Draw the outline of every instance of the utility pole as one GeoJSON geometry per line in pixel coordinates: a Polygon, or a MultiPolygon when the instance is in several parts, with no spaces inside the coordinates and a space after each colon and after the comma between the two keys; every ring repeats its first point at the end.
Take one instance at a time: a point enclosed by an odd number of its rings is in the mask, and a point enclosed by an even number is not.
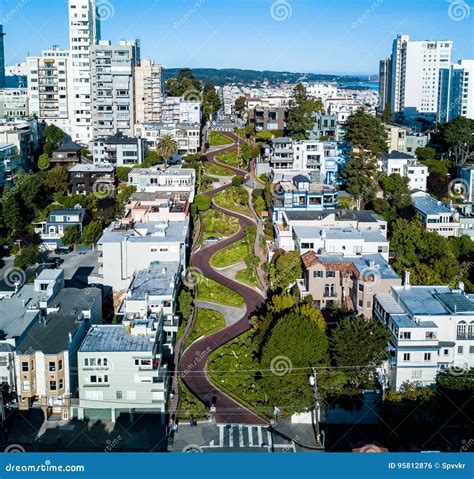
{"type": "Polygon", "coordinates": [[[315,367],[311,367],[312,373],[309,379],[310,385],[313,386],[315,403],[314,408],[314,421],[316,437],[316,441],[318,445],[321,445],[321,441],[320,426],[319,422],[320,420],[320,410],[319,397],[317,381],[317,372],[315,367]]]}

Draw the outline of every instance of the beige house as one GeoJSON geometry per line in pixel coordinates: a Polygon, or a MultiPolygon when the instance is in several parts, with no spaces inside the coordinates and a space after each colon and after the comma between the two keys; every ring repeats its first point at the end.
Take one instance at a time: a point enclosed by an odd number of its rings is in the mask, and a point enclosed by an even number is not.
{"type": "Polygon", "coordinates": [[[317,307],[321,309],[336,304],[345,305],[349,311],[353,311],[368,318],[372,317],[373,299],[375,294],[381,294],[388,293],[392,285],[401,285],[399,277],[383,257],[379,254],[374,254],[355,256],[327,255],[318,255],[313,251],[309,251],[302,255],[303,267],[303,279],[298,281],[299,286],[302,296],[311,295],[317,307]]]}

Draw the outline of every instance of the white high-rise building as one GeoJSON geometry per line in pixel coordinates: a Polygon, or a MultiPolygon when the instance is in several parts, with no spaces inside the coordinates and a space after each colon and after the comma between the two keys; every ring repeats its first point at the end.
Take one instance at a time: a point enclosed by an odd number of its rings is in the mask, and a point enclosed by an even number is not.
{"type": "Polygon", "coordinates": [[[69,0],[69,17],[70,51],[72,67],[72,79],[70,91],[72,108],[72,140],[86,144],[92,139],[92,131],[91,84],[91,66],[90,62],[91,46],[96,44],[100,39],[100,21],[95,0],[69,0]]]}
{"type": "Polygon", "coordinates": [[[392,72],[391,77],[391,112],[403,114],[407,118],[412,118],[416,116],[422,116],[434,120],[437,112],[438,104],[439,75],[441,70],[450,66],[453,45],[453,41],[431,41],[427,40],[421,41],[410,40],[408,35],[400,35],[394,40],[391,61],[392,72]]]}
{"type": "Polygon", "coordinates": [[[139,124],[151,122],[160,121],[162,117],[162,103],[164,99],[164,92],[163,69],[162,65],[157,64],[152,60],[142,60],[140,66],[135,67],[135,76],[134,80],[135,86],[135,122],[139,124]]]}

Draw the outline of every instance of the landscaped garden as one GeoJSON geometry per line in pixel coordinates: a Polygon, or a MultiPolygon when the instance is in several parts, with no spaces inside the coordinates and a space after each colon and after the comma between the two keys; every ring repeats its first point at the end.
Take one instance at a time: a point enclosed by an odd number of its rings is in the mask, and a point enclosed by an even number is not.
{"type": "Polygon", "coordinates": [[[197,308],[196,312],[196,316],[193,329],[185,341],[185,346],[190,344],[202,336],[208,336],[224,328],[225,326],[225,320],[222,313],[209,309],[197,308]]]}
{"type": "Polygon", "coordinates": [[[220,132],[212,131],[213,130],[210,131],[209,144],[211,146],[219,146],[231,144],[233,143],[233,139],[224,134],[220,132]]]}
{"type": "Polygon", "coordinates": [[[219,238],[232,235],[238,232],[241,227],[237,218],[229,216],[223,213],[213,210],[209,210],[200,214],[201,216],[203,231],[202,237],[205,239],[209,237],[215,237],[219,238]]]}
{"type": "Polygon", "coordinates": [[[214,163],[209,162],[205,162],[203,165],[207,174],[211,175],[220,176],[233,176],[234,174],[232,171],[220,165],[218,165],[214,163]]]}
{"type": "Polygon", "coordinates": [[[192,416],[195,420],[199,419],[203,419],[208,417],[208,411],[205,405],[194,396],[189,389],[185,385],[184,381],[180,380],[179,386],[180,390],[180,394],[178,414],[178,418],[182,420],[188,420],[192,416]]]}
{"type": "Polygon", "coordinates": [[[235,186],[227,189],[219,193],[215,197],[215,203],[221,207],[247,216],[251,216],[251,212],[248,204],[249,200],[249,196],[245,188],[241,186],[235,186]]]}
{"type": "Polygon", "coordinates": [[[248,253],[248,246],[245,241],[241,241],[232,244],[225,248],[215,253],[211,258],[211,266],[218,268],[224,268],[243,261],[248,253]]]}
{"type": "Polygon", "coordinates": [[[254,267],[249,267],[237,272],[235,279],[240,282],[253,287],[261,288],[261,285],[257,275],[254,267]]]}
{"type": "Polygon", "coordinates": [[[243,297],[230,289],[198,273],[197,272],[196,277],[197,287],[196,300],[201,301],[207,301],[235,307],[240,307],[244,305],[244,301],[243,297]]]}
{"type": "Polygon", "coordinates": [[[216,161],[220,162],[233,167],[241,169],[247,169],[247,163],[244,159],[241,154],[236,151],[229,151],[231,152],[221,154],[216,157],[216,161]]]}

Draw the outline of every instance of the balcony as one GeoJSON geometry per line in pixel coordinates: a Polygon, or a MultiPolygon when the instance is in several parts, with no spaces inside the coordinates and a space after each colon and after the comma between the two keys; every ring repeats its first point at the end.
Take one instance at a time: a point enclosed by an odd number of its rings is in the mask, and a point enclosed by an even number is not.
{"type": "Polygon", "coordinates": [[[472,333],[458,333],[457,336],[457,340],[474,340],[474,332],[470,332],[472,333]]]}

